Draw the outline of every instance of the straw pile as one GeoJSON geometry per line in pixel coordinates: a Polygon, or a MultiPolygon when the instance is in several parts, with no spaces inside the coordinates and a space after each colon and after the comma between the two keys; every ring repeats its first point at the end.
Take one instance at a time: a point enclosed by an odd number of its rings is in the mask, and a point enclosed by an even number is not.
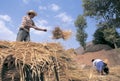
{"type": "Polygon", "coordinates": [[[60,44],[54,43],[44,43],[44,44],[28,42],[2,42],[1,40],[0,45],[0,67],[1,71],[0,72],[2,75],[1,77],[2,81],[36,81],[66,81],[70,78],[67,75],[67,65],[66,60],[70,57],[65,57],[64,54],[66,54],[65,51],[60,44]]]}
{"type": "Polygon", "coordinates": [[[63,38],[61,39],[66,40],[70,38],[72,33],[70,30],[64,31],[59,28],[61,27],[54,27],[56,28],[52,31],[53,37],[52,38],[54,39],[58,39],[63,38]]]}
{"type": "Polygon", "coordinates": [[[119,81],[120,79],[120,74],[119,76],[120,70],[120,66],[116,67],[110,67],[110,74],[102,76],[99,75],[93,68],[85,66],[82,69],[78,62],[74,61],[77,56],[74,50],[75,49],[64,50],[60,44],[58,43],[42,43],[44,44],[29,42],[12,42],[0,41],[0,81],[119,81]]]}

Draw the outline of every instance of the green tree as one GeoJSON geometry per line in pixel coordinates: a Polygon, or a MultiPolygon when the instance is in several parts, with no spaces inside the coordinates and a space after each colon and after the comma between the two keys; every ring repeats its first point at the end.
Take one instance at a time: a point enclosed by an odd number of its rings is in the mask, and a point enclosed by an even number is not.
{"type": "Polygon", "coordinates": [[[119,3],[120,5],[120,0],[83,0],[84,14],[86,16],[94,17],[98,19],[99,20],[109,22],[110,25],[110,23],[115,25],[115,27],[120,27],[120,22],[119,24],[120,20],[120,8],[119,3]]]}
{"type": "Polygon", "coordinates": [[[94,36],[93,43],[96,44],[106,44],[106,40],[104,38],[104,32],[103,34],[104,28],[98,28],[95,32],[93,36],[94,36]]]}
{"type": "MultiPolygon", "coordinates": [[[[102,27],[106,29],[105,30],[101,32],[104,36],[103,35],[102,40],[99,40],[99,42],[104,42],[106,41],[112,44],[114,44],[115,47],[119,46],[116,44],[119,44],[118,41],[120,38],[120,37],[117,31],[116,30],[115,32],[116,28],[120,28],[120,22],[119,24],[120,20],[120,8],[119,3],[120,5],[120,0],[83,0],[84,14],[84,16],[88,17],[87,16],[94,18],[98,21],[98,27],[102,27]],[[114,38],[114,42],[113,40],[114,38]]],[[[96,41],[98,44],[98,38],[96,37],[94,40],[94,44],[96,41]],[[97,41],[96,39],[97,38],[97,41]]],[[[101,36],[97,34],[99,33],[95,33],[94,36],[99,36],[101,36]]],[[[96,32],[98,32],[97,30],[96,32]]]]}
{"type": "Polygon", "coordinates": [[[105,44],[113,48],[114,48],[114,45],[110,42],[105,39],[104,34],[104,30],[107,28],[103,27],[99,27],[101,28],[98,28],[95,32],[93,36],[94,36],[94,38],[92,42],[94,43],[92,44],[105,44]]]}
{"type": "Polygon", "coordinates": [[[85,51],[86,47],[86,43],[85,42],[87,38],[87,34],[82,30],[78,28],[77,31],[76,38],[77,36],[77,42],[78,40],[80,44],[84,49],[85,51]]]}
{"type": "Polygon", "coordinates": [[[85,33],[85,29],[87,26],[86,19],[83,17],[85,16],[79,15],[76,20],[75,23],[76,28],[77,26],[77,32],[76,36],[77,40],[84,49],[85,51],[86,47],[86,43],[85,42],[87,38],[87,34],[85,33]]]}
{"type": "Polygon", "coordinates": [[[105,40],[110,42],[115,45],[113,46],[116,48],[118,48],[117,43],[119,41],[120,37],[118,33],[117,33],[115,28],[114,27],[112,28],[106,28],[104,31],[105,40]]]}

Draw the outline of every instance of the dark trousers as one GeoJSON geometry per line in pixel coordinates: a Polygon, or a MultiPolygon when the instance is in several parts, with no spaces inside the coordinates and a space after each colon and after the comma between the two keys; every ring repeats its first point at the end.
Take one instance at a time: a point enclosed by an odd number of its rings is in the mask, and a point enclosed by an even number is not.
{"type": "Polygon", "coordinates": [[[29,32],[25,31],[27,30],[21,29],[20,29],[17,35],[16,41],[30,41],[30,36],[29,32]]]}

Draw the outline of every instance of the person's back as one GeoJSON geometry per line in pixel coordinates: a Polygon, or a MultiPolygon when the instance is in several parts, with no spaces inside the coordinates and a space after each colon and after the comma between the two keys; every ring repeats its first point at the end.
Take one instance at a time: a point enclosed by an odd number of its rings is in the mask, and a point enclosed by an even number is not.
{"type": "Polygon", "coordinates": [[[103,74],[104,62],[100,59],[92,59],[93,67],[95,67],[99,74],[100,73],[102,76],[103,74]]]}
{"type": "Polygon", "coordinates": [[[94,59],[93,64],[94,68],[95,67],[97,63],[102,61],[103,62],[101,59],[94,59]]]}

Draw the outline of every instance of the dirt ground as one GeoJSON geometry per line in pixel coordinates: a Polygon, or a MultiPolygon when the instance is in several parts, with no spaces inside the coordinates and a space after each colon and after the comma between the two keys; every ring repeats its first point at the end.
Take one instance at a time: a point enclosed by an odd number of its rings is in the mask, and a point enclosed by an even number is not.
{"type": "Polygon", "coordinates": [[[120,81],[120,74],[119,76],[120,70],[120,62],[119,64],[120,60],[119,62],[120,57],[120,53],[119,49],[115,50],[115,49],[111,50],[103,50],[95,52],[90,52],[82,54],[77,54],[75,58],[74,57],[74,61],[75,61],[77,65],[76,68],[77,66],[77,71],[74,71],[74,76],[75,74],[74,78],[72,74],[72,76],[74,80],[75,81],[120,81]],[[98,58],[104,60],[104,63],[105,61],[108,65],[110,73],[107,75],[99,75],[96,71],[92,66],[92,64],[91,59],[95,58],[93,59],[98,58]],[[80,80],[77,79],[79,78],[80,80]],[[76,72],[78,73],[75,73],[76,72]]]}
{"type": "Polygon", "coordinates": [[[96,52],[89,52],[84,54],[80,54],[76,55],[75,61],[79,64],[82,65],[86,65],[91,66],[92,63],[91,62],[92,59],[98,59],[96,58],[101,59],[104,61],[110,66],[120,65],[120,60],[119,62],[120,57],[120,53],[118,48],[117,50],[109,50],[105,51],[107,50],[103,50],[96,52]]]}

